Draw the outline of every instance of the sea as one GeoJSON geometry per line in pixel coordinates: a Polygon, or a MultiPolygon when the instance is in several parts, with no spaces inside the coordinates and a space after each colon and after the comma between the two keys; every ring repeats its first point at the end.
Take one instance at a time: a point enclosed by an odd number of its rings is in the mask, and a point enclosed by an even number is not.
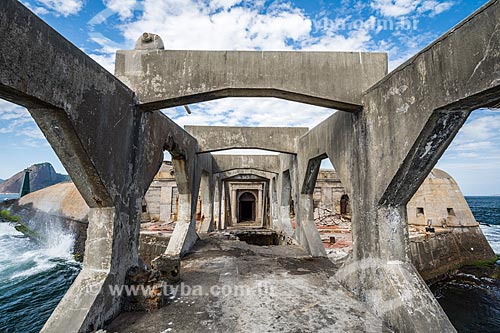
{"type": "MultiPolygon", "coordinates": [[[[56,229],[52,230],[48,229],[44,243],[36,242],[26,237],[15,229],[10,223],[0,222],[0,333],[32,333],[39,332],[48,318],[78,274],[81,269],[81,264],[75,261],[72,254],[75,239],[73,235],[56,229]]],[[[0,201],[17,197],[17,195],[0,195],[0,201]]]]}
{"type": "MultiPolygon", "coordinates": [[[[72,250],[74,243],[74,236],[59,230],[48,231],[46,243],[38,243],[24,236],[8,223],[0,223],[0,333],[34,333],[40,330],[81,269],[81,265],[73,259],[72,250]]],[[[487,267],[471,267],[462,269],[449,277],[429,286],[458,332],[500,332],[500,264],[487,267]]],[[[494,197],[465,197],[477,221],[481,223],[481,228],[496,253],[500,254],[500,196],[494,197]]],[[[0,193],[0,201],[17,197],[14,195],[4,196],[0,193]]]]}
{"type": "MultiPolygon", "coordinates": [[[[458,332],[490,333],[500,333],[500,265],[498,264],[485,267],[465,267],[447,278],[430,285],[432,291],[458,332]]],[[[492,247],[495,253],[500,254],[500,196],[477,196],[465,197],[484,234],[492,247]]]]}

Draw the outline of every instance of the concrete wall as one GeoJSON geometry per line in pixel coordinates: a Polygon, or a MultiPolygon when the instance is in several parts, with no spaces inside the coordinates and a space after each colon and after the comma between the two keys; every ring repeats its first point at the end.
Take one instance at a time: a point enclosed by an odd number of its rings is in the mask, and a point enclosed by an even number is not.
{"type": "Polygon", "coordinates": [[[411,238],[410,249],[412,262],[424,280],[431,280],[440,277],[457,268],[483,261],[494,260],[496,257],[491,247],[484,236],[479,226],[474,227],[463,227],[451,228],[439,231],[435,234],[429,235],[419,235],[411,238]]]}
{"type": "Polygon", "coordinates": [[[146,209],[150,219],[153,221],[167,222],[176,220],[177,209],[178,201],[178,195],[177,184],[174,175],[174,169],[171,163],[163,162],[158,173],[154,177],[153,181],[147,191],[144,198],[147,205],[146,209]]]}
{"type": "Polygon", "coordinates": [[[320,170],[317,178],[316,185],[314,190],[313,197],[315,207],[326,208],[330,210],[334,213],[340,215],[341,211],[340,206],[341,197],[347,193],[336,173],[332,170],[320,170]]]}

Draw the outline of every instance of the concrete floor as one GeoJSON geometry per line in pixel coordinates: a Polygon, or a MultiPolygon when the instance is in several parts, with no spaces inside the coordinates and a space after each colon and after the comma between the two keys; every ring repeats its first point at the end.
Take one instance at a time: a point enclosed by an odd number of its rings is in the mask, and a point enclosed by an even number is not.
{"type": "Polygon", "coordinates": [[[161,309],[150,313],[142,312],[133,312],[123,313],[106,328],[108,332],[255,332],[391,332],[360,302],[354,299],[334,278],[337,269],[333,263],[327,259],[310,259],[301,248],[294,246],[255,246],[238,241],[211,237],[198,241],[192,253],[186,256],[182,263],[182,280],[176,295],[170,296],[170,303],[161,309]],[[181,295],[182,288],[187,291],[186,285],[194,289],[191,295],[181,295]]]}

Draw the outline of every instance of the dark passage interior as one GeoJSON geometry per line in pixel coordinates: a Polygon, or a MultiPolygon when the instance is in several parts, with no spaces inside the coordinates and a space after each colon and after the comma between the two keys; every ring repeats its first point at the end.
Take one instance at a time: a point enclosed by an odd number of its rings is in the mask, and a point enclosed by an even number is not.
{"type": "Polygon", "coordinates": [[[255,201],[256,201],[255,197],[252,193],[248,192],[244,192],[240,197],[239,202],[239,211],[238,222],[253,221],[255,220],[255,201]]]}

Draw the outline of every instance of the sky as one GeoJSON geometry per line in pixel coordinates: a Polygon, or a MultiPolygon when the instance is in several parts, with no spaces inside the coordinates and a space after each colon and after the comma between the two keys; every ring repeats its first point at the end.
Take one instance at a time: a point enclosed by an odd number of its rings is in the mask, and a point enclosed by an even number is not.
{"type": "MultiPolygon", "coordinates": [[[[24,4],[61,34],[111,72],[114,71],[115,51],[121,49],[133,49],[136,40],[145,31],[160,35],[167,49],[230,50],[304,50],[327,51],[368,51],[387,52],[389,56],[389,70],[394,69],[488,1],[482,0],[307,0],[288,1],[192,0],[22,0],[24,4]]],[[[437,165],[455,177],[465,195],[500,194],[500,110],[478,110],[473,113],[437,165]]],[[[162,111],[180,125],[275,126],[303,126],[312,128],[332,114],[333,110],[270,98],[240,98],[218,100],[191,105],[192,114],[188,115],[182,107],[162,111]]],[[[58,172],[67,173],[25,108],[0,100],[0,146],[5,157],[0,164],[0,178],[4,179],[32,164],[46,161],[52,163],[58,172]]]]}

